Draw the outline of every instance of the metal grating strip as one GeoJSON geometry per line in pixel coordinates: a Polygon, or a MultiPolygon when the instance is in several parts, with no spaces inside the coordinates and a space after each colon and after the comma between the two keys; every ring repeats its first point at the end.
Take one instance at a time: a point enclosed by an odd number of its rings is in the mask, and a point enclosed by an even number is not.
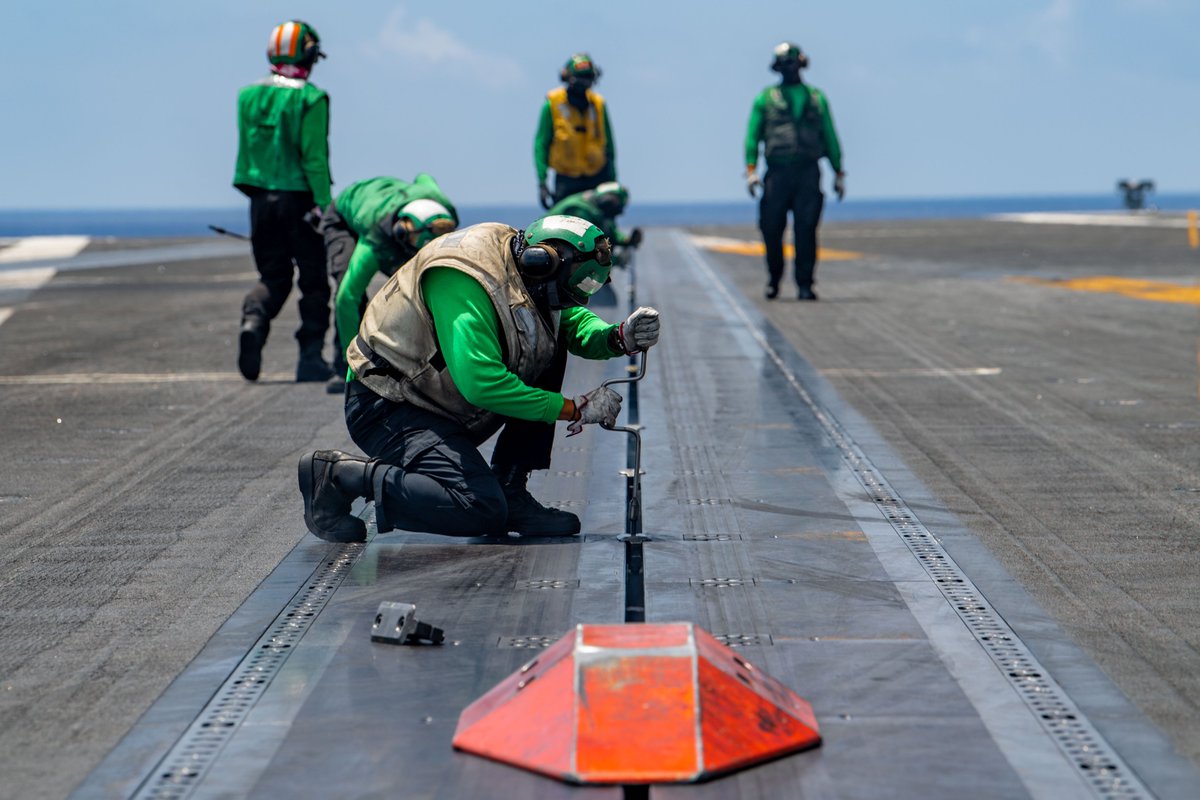
{"type": "Polygon", "coordinates": [[[1054,680],[928,530],[920,522],[832,414],[816,401],[702,257],[678,235],[680,248],[726,299],[731,309],[744,321],[746,330],[773,363],[832,440],[867,493],[930,576],[961,619],[1039,721],[1045,731],[1086,782],[1095,797],[1108,799],[1149,798],[1154,796],[1073,703],[1066,691],[1054,680]]]}
{"type": "Polygon", "coordinates": [[[751,646],[756,646],[773,645],[773,639],[771,635],[767,634],[744,634],[731,633],[727,634],[713,634],[713,637],[719,642],[731,648],[751,646]]]}
{"type": "Polygon", "coordinates": [[[543,649],[561,639],[564,634],[560,634],[556,636],[538,635],[506,636],[500,637],[496,646],[501,649],[543,649]]]}
{"type": "Polygon", "coordinates": [[[579,579],[561,579],[540,578],[536,579],[529,579],[517,580],[514,584],[514,589],[535,590],[553,589],[557,590],[578,588],[580,584],[579,579]]]}
{"type": "Polygon", "coordinates": [[[132,796],[141,800],[181,800],[192,793],[278,673],[294,648],[344,579],[365,548],[365,544],[347,544],[331,549],[332,557],[327,558],[275,619],[180,738],[132,796]]]}
{"type": "Polygon", "coordinates": [[[758,581],[754,578],[714,577],[708,578],[689,578],[689,585],[702,588],[725,588],[747,586],[756,586],[758,581]]]}

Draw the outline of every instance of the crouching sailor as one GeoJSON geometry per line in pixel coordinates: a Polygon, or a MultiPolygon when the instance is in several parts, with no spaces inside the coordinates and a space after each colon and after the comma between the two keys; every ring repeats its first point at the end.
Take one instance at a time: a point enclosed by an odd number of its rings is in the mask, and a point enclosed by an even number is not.
{"type": "Polygon", "coordinates": [[[596,360],[644,351],[659,341],[659,312],[642,306],[620,324],[607,324],[583,306],[608,279],[612,243],[597,226],[577,217],[557,215],[541,218],[522,231],[497,223],[476,224],[432,241],[390,279],[371,301],[346,356],[352,373],[344,413],[351,437],[368,458],[332,450],[306,454],[299,463],[299,480],[308,530],[323,539],[345,543],[365,540],[365,523],[349,512],[359,496],[374,501],[379,532],[400,529],[461,536],[500,535],[512,530],[526,536],[578,535],[581,523],[575,514],[541,505],[525,488],[530,471],[549,468],[556,420],[569,421],[568,430],[577,434],[587,424],[616,422],[622,397],[604,386],[572,399],[560,394],[568,353],[596,360]],[[477,448],[499,430],[490,468],[477,448]]]}

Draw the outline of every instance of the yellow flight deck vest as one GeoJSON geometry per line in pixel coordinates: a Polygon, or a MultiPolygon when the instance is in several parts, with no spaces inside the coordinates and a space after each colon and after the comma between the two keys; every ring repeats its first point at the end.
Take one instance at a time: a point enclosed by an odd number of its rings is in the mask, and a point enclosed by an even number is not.
{"type": "Polygon", "coordinates": [[[554,130],[554,137],[550,146],[547,163],[559,175],[576,178],[595,174],[605,166],[607,145],[604,100],[601,95],[589,90],[587,94],[589,105],[586,113],[581,112],[567,101],[567,88],[560,87],[550,91],[547,96],[550,105],[554,130]]]}
{"type": "Polygon", "coordinates": [[[395,402],[404,402],[454,420],[486,438],[507,419],[469,403],[454,385],[438,345],[433,319],[423,298],[421,280],[427,269],[447,266],[465,273],[480,283],[492,301],[500,326],[502,357],[507,368],[529,385],[552,363],[556,348],[557,331],[543,319],[526,289],[512,254],[511,241],[518,231],[500,223],[480,223],[434,239],[388,280],[366,308],[357,338],[347,347],[347,360],[358,380],[378,395],[395,402]]]}

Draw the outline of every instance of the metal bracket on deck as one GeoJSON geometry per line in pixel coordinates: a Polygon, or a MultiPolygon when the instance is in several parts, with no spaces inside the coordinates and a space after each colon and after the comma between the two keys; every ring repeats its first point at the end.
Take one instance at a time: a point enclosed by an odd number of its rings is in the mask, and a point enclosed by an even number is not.
{"type": "Polygon", "coordinates": [[[444,640],[444,631],[415,619],[416,606],[412,604],[386,601],[380,603],[371,632],[371,641],[401,645],[411,645],[426,642],[430,644],[442,644],[444,640]]]}

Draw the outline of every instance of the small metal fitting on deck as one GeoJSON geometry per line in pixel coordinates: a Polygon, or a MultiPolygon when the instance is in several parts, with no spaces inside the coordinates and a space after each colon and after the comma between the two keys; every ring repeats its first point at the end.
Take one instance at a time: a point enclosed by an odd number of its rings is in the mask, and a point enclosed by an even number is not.
{"type": "Polygon", "coordinates": [[[383,601],[378,607],[371,633],[371,641],[401,645],[414,645],[424,643],[439,645],[444,642],[444,633],[441,629],[419,621],[415,617],[416,608],[413,604],[383,601]]]}

